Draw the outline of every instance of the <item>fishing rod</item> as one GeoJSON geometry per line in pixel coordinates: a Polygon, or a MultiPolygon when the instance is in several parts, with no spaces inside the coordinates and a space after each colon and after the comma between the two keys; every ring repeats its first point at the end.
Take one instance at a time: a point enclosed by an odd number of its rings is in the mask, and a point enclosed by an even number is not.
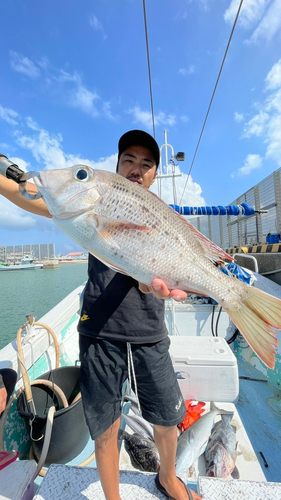
{"type": "Polygon", "coordinates": [[[1,153],[0,154],[0,174],[7,178],[12,180],[19,184],[20,183],[25,181],[21,179],[25,172],[19,168],[16,164],[10,161],[6,156],[1,153]]]}
{"type": "Polygon", "coordinates": [[[29,200],[35,200],[41,198],[42,196],[40,192],[33,194],[29,193],[26,188],[26,181],[34,176],[34,172],[25,173],[20,167],[11,161],[4,155],[0,152],[0,174],[7,178],[12,180],[18,184],[21,195],[25,198],[29,200]]]}

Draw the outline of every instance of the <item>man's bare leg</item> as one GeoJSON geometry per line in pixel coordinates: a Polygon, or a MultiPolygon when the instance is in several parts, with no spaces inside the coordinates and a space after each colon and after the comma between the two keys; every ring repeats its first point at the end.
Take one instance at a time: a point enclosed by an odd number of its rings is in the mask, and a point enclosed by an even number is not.
{"type": "Polygon", "coordinates": [[[113,423],[113,424],[104,434],[95,440],[95,446],[96,460],[99,476],[106,500],[120,500],[119,489],[119,460],[118,437],[118,432],[120,425],[120,418],[113,423]]]}
{"type": "MultiPolygon", "coordinates": [[[[154,425],[154,435],[155,441],[160,457],[160,469],[159,476],[160,484],[164,487],[171,497],[177,500],[188,500],[188,496],[185,488],[182,482],[176,477],[175,468],[175,463],[177,444],[177,426],[169,427],[154,425]]],[[[193,500],[198,500],[202,498],[195,493],[195,492],[191,490],[193,500]]]]}

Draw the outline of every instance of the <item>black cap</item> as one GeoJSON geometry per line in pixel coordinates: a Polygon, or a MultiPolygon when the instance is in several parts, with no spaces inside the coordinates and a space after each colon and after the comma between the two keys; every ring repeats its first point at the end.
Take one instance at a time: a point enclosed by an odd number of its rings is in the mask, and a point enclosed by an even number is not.
{"type": "Polygon", "coordinates": [[[128,148],[135,145],[139,145],[145,147],[151,151],[155,160],[157,168],[160,160],[160,152],[159,147],[157,143],[153,137],[148,133],[141,130],[131,130],[122,135],[119,141],[118,146],[118,163],[122,153],[128,148]]]}

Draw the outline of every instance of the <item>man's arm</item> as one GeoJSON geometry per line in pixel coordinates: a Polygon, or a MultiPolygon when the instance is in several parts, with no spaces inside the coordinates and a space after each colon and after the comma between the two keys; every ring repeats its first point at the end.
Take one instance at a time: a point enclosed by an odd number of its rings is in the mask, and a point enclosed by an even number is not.
{"type": "Polygon", "coordinates": [[[7,397],[7,392],[5,387],[3,381],[2,375],[0,373],[0,416],[3,411],[4,411],[6,407],[7,397]]]}
{"type": "MultiPolygon", "coordinates": [[[[0,195],[2,195],[19,207],[29,212],[39,215],[51,218],[52,216],[49,211],[45,203],[42,198],[35,200],[27,200],[20,194],[19,187],[17,183],[0,175],[0,195]]],[[[33,194],[37,193],[38,191],[35,185],[27,181],[26,187],[27,191],[33,194]]]]}

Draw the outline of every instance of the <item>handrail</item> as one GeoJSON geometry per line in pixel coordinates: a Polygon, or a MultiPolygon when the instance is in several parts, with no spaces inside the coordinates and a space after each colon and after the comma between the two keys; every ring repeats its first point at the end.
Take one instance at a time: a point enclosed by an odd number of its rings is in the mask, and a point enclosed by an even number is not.
{"type": "Polygon", "coordinates": [[[259,272],[258,269],[258,264],[257,260],[254,256],[247,254],[238,253],[234,253],[233,256],[233,257],[238,256],[242,256],[244,259],[244,257],[252,259],[254,262],[254,272],[258,273],[259,272]]]}

